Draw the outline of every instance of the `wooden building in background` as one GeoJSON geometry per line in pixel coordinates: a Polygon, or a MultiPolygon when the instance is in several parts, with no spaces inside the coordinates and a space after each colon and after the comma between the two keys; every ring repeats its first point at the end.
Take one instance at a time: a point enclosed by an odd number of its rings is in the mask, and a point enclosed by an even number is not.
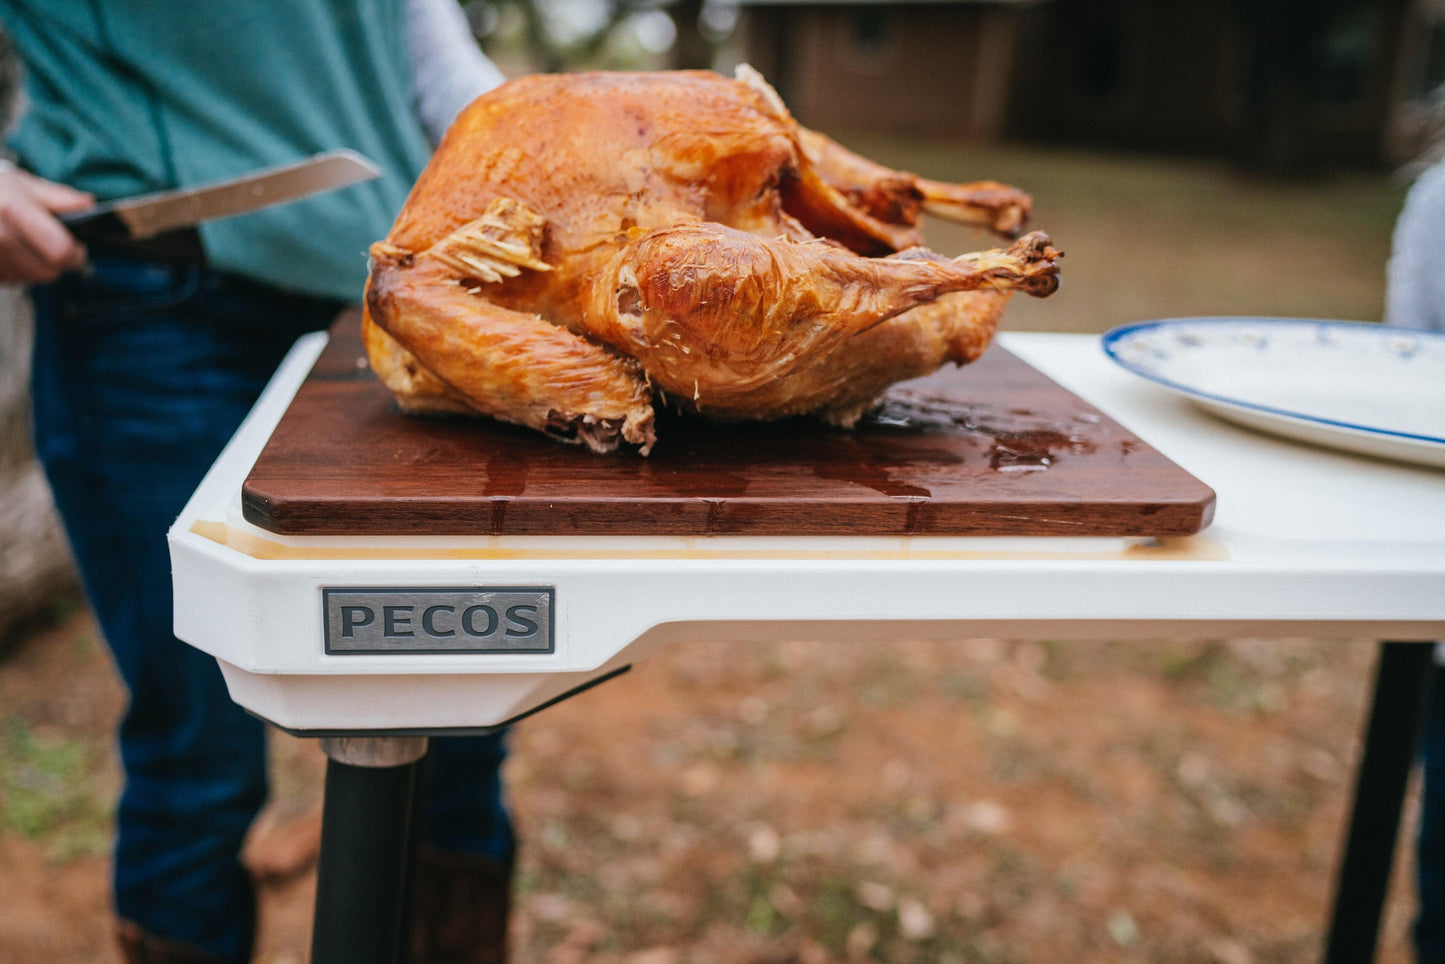
{"type": "Polygon", "coordinates": [[[863,0],[744,0],[744,56],[776,84],[801,121],[831,131],[863,130],[985,140],[1006,137],[1048,143],[1233,156],[1257,168],[1289,172],[1333,165],[1390,166],[1414,154],[1423,130],[1440,114],[1440,100],[1431,94],[1445,84],[1445,0],[863,0]]]}
{"type": "Polygon", "coordinates": [[[868,130],[990,140],[1004,133],[1023,13],[1035,0],[833,0],[743,0],[744,57],[771,81],[800,122],[829,131],[868,130]]]}

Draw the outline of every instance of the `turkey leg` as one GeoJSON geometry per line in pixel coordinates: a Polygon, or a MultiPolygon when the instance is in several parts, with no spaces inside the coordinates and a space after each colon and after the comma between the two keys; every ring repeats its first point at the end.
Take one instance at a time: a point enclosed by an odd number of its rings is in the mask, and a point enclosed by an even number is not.
{"type": "Polygon", "coordinates": [[[462,399],[476,411],[545,432],[553,437],[584,444],[598,453],[614,450],[623,439],[647,452],[654,442],[652,397],[633,360],[623,358],[537,315],[508,309],[486,300],[475,277],[464,274],[443,258],[416,255],[382,244],[372,246],[373,267],[366,293],[367,315],[408,354],[378,367],[384,376],[388,369],[412,374],[424,383],[429,376],[446,387],[442,400],[462,399]]]}
{"type": "Polygon", "coordinates": [[[920,211],[955,222],[985,228],[1007,238],[1016,238],[1031,215],[1032,200],[1030,195],[1013,187],[992,181],[953,184],[931,180],[891,169],[852,152],[823,134],[799,126],[799,138],[808,159],[816,168],[821,178],[874,218],[894,224],[916,225],[920,211]]]}
{"type": "Polygon", "coordinates": [[[1020,290],[1042,298],[1057,289],[1058,253],[1042,233],[1029,234],[1007,249],[984,252],[953,260],[907,253],[897,258],[865,258],[823,241],[805,243],[758,237],[708,221],[658,230],[626,244],[593,287],[582,323],[589,334],[640,360],[653,384],[703,410],[738,417],[759,414],[749,410],[749,397],[790,372],[811,365],[846,340],[904,312],[955,291],[1020,290]]]}

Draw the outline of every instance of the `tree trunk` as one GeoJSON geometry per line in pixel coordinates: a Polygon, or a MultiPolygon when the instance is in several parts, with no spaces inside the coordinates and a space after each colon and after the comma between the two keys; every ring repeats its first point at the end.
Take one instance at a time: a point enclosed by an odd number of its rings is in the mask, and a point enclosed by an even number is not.
{"type": "Polygon", "coordinates": [[[67,545],[42,472],[32,453],[29,415],[29,358],[33,331],[29,302],[21,289],[0,287],[0,649],[16,630],[48,608],[59,594],[73,590],[77,583],[67,545]]]}
{"type": "Polygon", "coordinates": [[[704,33],[701,21],[704,4],[703,0],[676,0],[671,9],[677,34],[672,51],[672,67],[676,69],[711,69],[715,60],[713,46],[704,33]]]}

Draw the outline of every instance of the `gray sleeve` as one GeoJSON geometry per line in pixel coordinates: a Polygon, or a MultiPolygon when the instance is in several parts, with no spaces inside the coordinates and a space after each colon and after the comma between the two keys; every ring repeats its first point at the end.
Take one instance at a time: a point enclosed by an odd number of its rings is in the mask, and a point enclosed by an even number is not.
{"type": "Polygon", "coordinates": [[[1431,167],[1415,181],[1408,193],[1393,234],[1391,254],[1387,268],[1385,324],[1420,329],[1445,330],[1445,162],[1431,167]]]}
{"type": "Polygon", "coordinates": [[[458,0],[406,0],[408,47],[413,69],[413,98],[416,111],[431,142],[435,145],[457,114],[478,95],[502,83],[506,78],[478,47],[458,0]]]}

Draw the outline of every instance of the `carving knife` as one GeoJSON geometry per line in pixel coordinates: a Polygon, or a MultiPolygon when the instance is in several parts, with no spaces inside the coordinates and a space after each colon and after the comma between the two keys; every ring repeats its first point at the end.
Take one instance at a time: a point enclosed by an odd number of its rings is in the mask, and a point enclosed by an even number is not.
{"type": "Polygon", "coordinates": [[[376,165],[358,152],[343,149],[316,154],[299,162],[265,169],[209,185],[158,192],[108,201],[78,212],[63,214],[59,218],[82,243],[141,249],[153,244],[163,248],[166,234],[208,221],[237,215],[372,179],[382,173],[376,165]]]}

